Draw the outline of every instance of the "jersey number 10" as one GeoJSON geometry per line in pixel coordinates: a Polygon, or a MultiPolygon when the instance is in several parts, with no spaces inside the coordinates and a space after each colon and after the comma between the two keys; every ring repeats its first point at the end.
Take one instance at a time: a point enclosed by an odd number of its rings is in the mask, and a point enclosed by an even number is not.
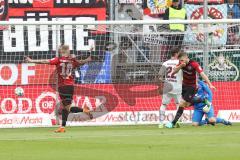
{"type": "Polygon", "coordinates": [[[68,79],[72,74],[73,65],[70,63],[62,63],[60,64],[61,68],[61,75],[64,77],[62,78],[68,79]]]}

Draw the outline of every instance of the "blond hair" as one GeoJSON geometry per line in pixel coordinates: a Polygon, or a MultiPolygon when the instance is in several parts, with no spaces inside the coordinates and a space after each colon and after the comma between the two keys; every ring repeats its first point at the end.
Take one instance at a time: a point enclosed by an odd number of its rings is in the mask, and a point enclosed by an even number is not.
{"type": "Polygon", "coordinates": [[[66,55],[67,53],[67,55],[70,54],[69,45],[61,45],[60,47],[62,54],[66,55]]]}

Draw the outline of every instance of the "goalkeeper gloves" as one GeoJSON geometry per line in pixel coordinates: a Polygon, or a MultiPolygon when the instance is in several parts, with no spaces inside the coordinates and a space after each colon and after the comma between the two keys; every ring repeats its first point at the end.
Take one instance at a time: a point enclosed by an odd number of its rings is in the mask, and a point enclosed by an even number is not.
{"type": "Polygon", "coordinates": [[[203,108],[203,112],[208,113],[210,110],[211,106],[211,102],[206,99],[204,101],[205,105],[206,104],[203,108]]]}
{"type": "Polygon", "coordinates": [[[211,107],[211,102],[206,99],[205,98],[204,103],[209,107],[211,107]]]}
{"type": "Polygon", "coordinates": [[[203,108],[203,112],[206,113],[208,113],[210,111],[211,105],[210,107],[207,105],[206,104],[203,108]]]}

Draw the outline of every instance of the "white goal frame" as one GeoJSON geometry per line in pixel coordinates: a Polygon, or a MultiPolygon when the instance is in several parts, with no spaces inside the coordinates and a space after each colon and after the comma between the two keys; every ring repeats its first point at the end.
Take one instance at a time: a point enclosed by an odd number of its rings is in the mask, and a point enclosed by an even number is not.
{"type": "MultiPolygon", "coordinates": [[[[158,25],[181,24],[199,24],[206,25],[206,29],[202,32],[206,35],[203,36],[207,36],[210,31],[207,27],[208,24],[240,24],[240,19],[222,19],[212,20],[208,19],[206,20],[145,20],[123,21],[79,21],[81,22],[73,21],[0,21],[0,26],[9,26],[13,25],[30,26],[48,25],[55,26],[56,30],[58,30],[59,26],[66,25],[74,25],[72,26],[81,25],[85,26],[89,25],[100,26],[104,26],[105,31],[110,33],[110,41],[112,41],[113,46],[111,51],[114,51],[110,55],[112,56],[111,63],[113,66],[113,56],[118,55],[120,48],[113,45],[119,44],[119,39],[118,34],[124,33],[124,30],[119,30],[115,32],[111,27],[121,25],[125,26],[130,25],[158,25]],[[105,26],[109,26],[109,28],[105,28],[105,26]]],[[[100,119],[102,115],[103,116],[113,116],[123,118],[121,117],[126,117],[125,121],[121,121],[113,122],[115,121],[105,122],[88,121],[84,122],[75,122],[68,124],[75,126],[75,125],[79,126],[98,125],[124,125],[147,124],[154,124],[158,123],[158,110],[142,111],[140,110],[134,111],[132,112],[128,110],[126,111],[103,113],[104,111],[101,113],[94,113],[94,115],[100,119]],[[147,121],[142,121],[138,119],[142,117],[135,117],[139,114],[141,116],[147,114],[154,117],[154,118],[147,121]],[[128,120],[134,117],[132,121],[128,120]]],[[[202,43],[205,44],[200,50],[195,50],[196,55],[198,55],[198,52],[202,52],[203,64],[204,70],[208,75],[209,65],[214,67],[216,61],[209,62],[209,52],[211,52],[214,56],[216,52],[223,51],[228,51],[224,48],[215,48],[213,49],[208,46],[208,41],[202,43]]],[[[232,90],[239,85],[239,81],[232,81],[227,84],[229,85],[224,85],[224,79],[216,83],[219,88],[223,86],[226,87],[222,90],[227,92],[232,95],[238,94],[238,91],[232,90]]],[[[235,99],[233,103],[239,106],[239,108],[234,108],[234,113],[232,112],[230,107],[225,111],[220,110],[220,114],[225,118],[230,115],[235,113],[240,114],[240,100],[235,99]]],[[[143,63],[137,64],[133,63],[134,68],[138,65],[140,66],[148,65],[157,74],[159,68],[155,66],[161,66],[162,62],[154,62],[146,61],[143,63]]],[[[219,99],[223,100],[216,103],[219,107],[223,101],[227,101],[229,101],[223,104],[231,103],[231,96],[229,99],[225,99],[226,96],[221,93],[216,93],[216,97],[217,95],[219,99]]],[[[142,76],[149,73],[148,72],[139,70],[135,70],[128,73],[131,77],[142,76]]],[[[150,85],[150,89],[155,84],[151,83],[144,83],[145,86],[150,85]]],[[[141,50],[138,45],[133,43],[136,50],[141,50]]],[[[240,51],[240,48],[228,49],[231,51],[240,51]]],[[[174,32],[170,32],[164,33],[164,31],[160,34],[175,34],[174,32]]],[[[193,111],[188,110],[186,115],[191,115],[193,111]]],[[[174,114],[174,110],[170,110],[168,114],[172,115],[174,114]]],[[[141,53],[145,60],[148,58],[142,52],[141,53]]],[[[233,64],[228,58],[228,66],[233,64]]],[[[183,122],[189,123],[191,122],[189,118],[183,122]]],[[[46,114],[41,116],[45,118],[49,117],[46,114]]],[[[116,68],[112,68],[111,72],[115,72],[116,68]]],[[[111,73],[115,75],[114,79],[117,79],[116,73],[111,73]]],[[[139,35],[145,33],[131,33],[139,35]]],[[[119,64],[120,67],[125,64],[119,64]]],[[[8,117],[7,113],[4,117],[8,117]]],[[[21,114],[21,118],[25,115],[21,114]]],[[[131,64],[127,64],[128,66],[133,65],[131,64]]],[[[111,90],[118,89],[113,87],[114,88],[111,90]]],[[[158,32],[153,34],[159,34],[158,32]]],[[[134,41],[131,38],[130,41],[134,41]]],[[[184,50],[188,52],[190,50],[184,50]]],[[[213,57],[217,59],[217,56],[213,57]]],[[[113,82],[114,84],[119,82],[113,82]]],[[[18,127],[17,125],[12,127],[18,127]]],[[[102,84],[97,84],[98,86],[102,84]]]]}

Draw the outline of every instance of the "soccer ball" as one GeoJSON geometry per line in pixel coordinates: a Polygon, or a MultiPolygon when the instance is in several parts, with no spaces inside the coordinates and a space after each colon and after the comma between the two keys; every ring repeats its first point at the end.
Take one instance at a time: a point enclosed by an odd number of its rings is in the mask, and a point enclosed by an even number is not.
{"type": "Polygon", "coordinates": [[[23,96],[24,92],[23,88],[19,87],[15,88],[15,94],[18,96],[23,96]]]}

